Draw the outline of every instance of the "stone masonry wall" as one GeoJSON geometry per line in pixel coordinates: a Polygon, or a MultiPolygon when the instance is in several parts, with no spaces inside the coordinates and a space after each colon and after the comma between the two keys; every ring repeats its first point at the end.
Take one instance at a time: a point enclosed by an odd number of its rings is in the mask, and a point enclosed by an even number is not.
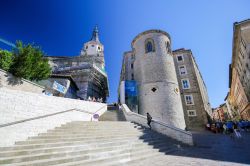
{"type": "Polygon", "coordinates": [[[172,55],[168,51],[167,47],[167,43],[170,43],[170,38],[164,32],[160,32],[153,30],[147,31],[142,34],[137,36],[132,43],[133,50],[135,55],[134,69],[135,77],[138,87],[139,113],[145,116],[148,111],[153,118],[175,127],[182,129],[186,127],[184,118],[182,105],[177,78],[172,55]],[[145,50],[145,42],[149,39],[154,42],[155,51],[146,53],[145,50]]]}
{"type": "MultiPolygon", "coordinates": [[[[193,59],[191,50],[186,50],[182,49],[184,50],[178,50],[173,53],[176,70],[181,94],[183,107],[185,118],[186,125],[188,130],[198,130],[203,129],[205,124],[207,123],[207,119],[205,107],[205,99],[204,99],[207,94],[205,91],[205,86],[202,90],[200,84],[199,86],[199,81],[203,83],[203,81],[196,65],[193,59]],[[187,105],[185,99],[185,95],[192,95],[193,99],[193,104],[191,105],[187,105]],[[187,79],[189,83],[189,87],[188,89],[184,89],[183,87],[182,80],[184,80],[187,79]],[[185,74],[181,74],[180,71],[179,67],[183,66],[187,69],[185,74]],[[189,109],[190,110],[195,111],[196,115],[193,116],[188,114],[189,109]],[[181,61],[177,60],[178,56],[182,56],[183,60],[181,61]],[[202,96],[201,92],[204,92],[204,95],[202,96]]],[[[206,97],[206,104],[208,104],[208,97],[206,97]]]]}

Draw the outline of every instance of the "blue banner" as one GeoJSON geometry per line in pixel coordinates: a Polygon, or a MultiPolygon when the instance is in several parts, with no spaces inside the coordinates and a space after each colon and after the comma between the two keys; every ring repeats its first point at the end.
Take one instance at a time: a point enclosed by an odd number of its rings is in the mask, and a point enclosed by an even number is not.
{"type": "Polygon", "coordinates": [[[66,93],[66,87],[62,85],[55,81],[54,81],[53,85],[53,89],[54,89],[64,94],[66,93]]]}
{"type": "Polygon", "coordinates": [[[136,81],[132,80],[128,81],[125,81],[125,95],[128,96],[137,96],[137,94],[136,81]]]}

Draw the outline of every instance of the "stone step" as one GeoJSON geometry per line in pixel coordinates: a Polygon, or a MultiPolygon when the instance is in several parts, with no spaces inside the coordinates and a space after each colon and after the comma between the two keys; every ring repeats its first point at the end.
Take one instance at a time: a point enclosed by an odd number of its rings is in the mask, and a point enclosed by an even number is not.
{"type": "Polygon", "coordinates": [[[44,136],[51,135],[58,136],[63,135],[68,136],[72,135],[70,136],[79,135],[91,135],[89,136],[94,135],[111,135],[115,136],[121,134],[121,135],[128,134],[135,134],[144,133],[148,133],[148,131],[144,131],[144,130],[139,131],[135,130],[136,131],[127,131],[111,132],[104,131],[96,132],[86,132],[82,131],[76,132],[69,132],[63,131],[51,132],[39,134],[38,136],[44,136]]]}
{"type": "MultiPolygon", "coordinates": [[[[28,140],[42,140],[47,139],[45,140],[50,139],[59,139],[57,140],[63,139],[76,138],[89,137],[87,138],[97,137],[97,136],[88,134],[89,135],[81,134],[75,134],[69,135],[71,134],[66,135],[60,134],[62,135],[55,135],[51,134],[53,135],[42,135],[35,137],[29,137],[28,140]]],[[[127,133],[125,134],[119,135],[121,136],[132,135],[137,133],[127,133]]],[[[98,136],[108,136],[110,135],[110,133],[108,134],[99,134],[98,136]]],[[[120,136],[114,136],[111,138],[116,138],[120,136]]],[[[116,132],[115,134],[117,134],[116,132]]]]}
{"type": "Polygon", "coordinates": [[[115,127],[117,126],[102,126],[98,127],[97,125],[97,127],[93,126],[72,126],[58,127],[51,130],[47,130],[49,131],[58,130],[84,130],[89,129],[94,131],[107,130],[126,130],[141,129],[149,129],[143,126],[138,126],[132,125],[134,126],[130,125],[132,126],[115,127]]]}
{"type": "MultiPolygon", "coordinates": [[[[125,154],[114,156],[109,157],[111,158],[106,158],[93,161],[91,160],[85,160],[75,161],[67,163],[60,164],[54,165],[57,166],[83,166],[81,165],[88,166],[94,166],[98,165],[107,166],[116,166],[127,165],[126,163],[130,162],[133,163],[137,163],[145,159],[150,158],[151,158],[152,161],[154,158],[155,157],[159,157],[159,156],[163,157],[166,153],[169,153],[175,150],[172,149],[170,148],[164,148],[164,152],[159,152],[158,148],[153,151],[148,151],[133,153],[127,156],[127,154],[123,155],[125,154]]],[[[143,165],[146,166],[148,165],[143,165]]]]}
{"type": "Polygon", "coordinates": [[[104,127],[91,127],[85,126],[87,127],[63,127],[47,130],[50,131],[54,131],[59,130],[57,131],[64,130],[68,131],[71,130],[69,131],[75,130],[79,130],[79,131],[83,130],[88,131],[86,130],[97,131],[102,131],[109,130],[107,131],[114,130],[112,131],[128,130],[144,129],[147,129],[144,127],[138,126],[134,126],[118,127],[114,127],[110,126],[104,127]]]}
{"type": "Polygon", "coordinates": [[[123,132],[138,131],[142,131],[146,129],[144,128],[128,128],[112,129],[93,129],[85,128],[79,129],[75,129],[71,128],[73,129],[58,129],[48,130],[47,133],[61,133],[59,132],[68,133],[93,133],[108,132],[112,132],[110,133],[117,132],[123,132]]]}
{"type": "MultiPolygon", "coordinates": [[[[0,159],[0,164],[5,164],[19,162],[31,161],[36,160],[52,158],[74,155],[86,155],[90,153],[98,153],[105,152],[107,153],[116,151],[120,153],[124,153],[136,151],[145,149],[145,150],[149,149],[153,149],[153,147],[148,145],[148,146],[144,144],[140,143],[142,144],[137,144],[123,145],[114,147],[114,146],[101,149],[84,149],[86,148],[80,149],[76,149],[63,151],[51,152],[36,154],[29,154],[25,155],[8,157],[4,157],[0,159]]],[[[157,146],[164,145],[164,143],[162,143],[157,146]]]]}
{"type": "Polygon", "coordinates": [[[69,138],[76,138],[81,137],[102,136],[107,136],[111,135],[114,137],[112,138],[119,136],[126,135],[130,135],[144,133],[142,134],[146,134],[150,133],[146,131],[145,132],[141,131],[134,131],[132,132],[133,131],[129,132],[123,133],[125,132],[119,133],[116,132],[112,133],[96,133],[98,134],[94,133],[95,134],[89,133],[78,133],[74,134],[70,133],[65,134],[63,133],[46,133],[40,134],[37,136],[30,137],[28,138],[29,140],[46,139],[52,139],[69,138]]]}
{"type": "Polygon", "coordinates": [[[134,131],[128,131],[110,132],[103,131],[101,132],[85,132],[87,133],[83,132],[51,132],[38,134],[38,136],[68,136],[83,135],[87,135],[85,136],[90,135],[88,136],[97,135],[113,135],[114,137],[119,135],[120,133],[121,135],[128,134],[138,134],[142,133],[147,134],[151,132],[147,130],[136,130],[134,131]]]}
{"type": "Polygon", "coordinates": [[[134,124],[134,123],[127,121],[100,121],[102,122],[98,121],[90,121],[92,122],[88,121],[73,121],[66,124],[85,124],[92,123],[90,124],[96,123],[101,124],[99,123],[108,124],[134,124]]]}
{"type": "Polygon", "coordinates": [[[130,122],[125,122],[109,121],[94,121],[96,122],[80,123],[73,123],[73,122],[60,125],[63,127],[87,127],[85,126],[90,127],[103,127],[107,126],[120,127],[135,126],[139,126],[141,125],[130,122]]]}
{"type": "Polygon", "coordinates": [[[5,166],[29,166],[48,165],[61,164],[63,163],[79,161],[90,162],[94,162],[97,164],[98,164],[98,160],[102,159],[104,160],[108,160],[112,159],[117,156],[123,156],[123,159],[127,157],[128,159],[132,159],[137,153],[139,155],[147,153],[155,154],[159,153],[158,150],[159,149],[147,149],[131,151],[131,149],[129,150],[120,150],[108,152],[93,153],[85,154],[81,154],[81,152],[76,152],[64,154],[59,154],[55,157],[54,155],[53,158],[48,158],[44,159],[40,158],[39,159],[34,161],[30,161],[20,162],[20,160],[15,160],[13,161],[17,163],[2,163],[7,165],[5,166]]]}
{"type": "Polygon", "coordinates": [[[119,135],[114,137],[113,135],[99,136],[90,136],[74,138],[70,138],[54,139],[43,139],[29,140],[16,142],[16,145],[30,145],[34,144],[51,143],[56,143],[71,142],[87,140],[94,140],[99,142],[100,141],[103,139],[111,138],[109,139],[115,138],[132,137],[140,137],[144,135],[144,133],[137,133],[133,134],[129,134],[119,135]]]}
{"type": "MultiPolygon", "coordinates": [[[[159,155],[157,155],[152,158],[154,159],[150,158],[146,158],[143,160],[137,160],[129,161],[125,163],[124,164],[124,165],[135,166],[140,166],[155,165],[159,166],[174,165],[173,159],[169,161],[169,159],[167,155],[168,154],[162,153],[159,155]]],[[[176,151],[178,150],[172,150],[168,152],[172,154],[176,151]]],[[[114,165],[108,165],[111,166],[116,166],[114,165]]],[[[177,160],[175,163],[177,166],[176,162],[178,162],[177,160]]],[[[185,164],[188,165],[188,163],[185,164]]]]}
{"type": "Polygon", "coordinates": [[[4,147],[0,148],[0,151],[7,151],[20,150],[24,150],[31,149],[55,147],[66,146],[71,146],[75,145],[75,146],[83,144],[91,146],[92,145],[94,146],[92,147],[99,146],[106,146],[119,145],[123,143],[138,141],[144,141],[146,142],[150,140],[161,139],[160,137],[152,137],[146,136],[148,137],[139,137],[141,138],[135,137],[128,137],[112,138],[112,141],[110,138],[106,139],[102,139],[102,141],[100,142],[96,142],[96,140],[84,140],[72,142],[63,142],[49,143],[45,144],[43,143],[39,144],[23,145],[18,145],[11,147],[4,147]]]}
{"type": "Polygon", "coordinates": [[[154,146],[158,145],[157,146],[161,145],[166,144],[166,140],[164,139],[150,139],[152,140],[147,140],[147,144],[142,141],[135,141],[129,142],[131,141],[125,142],[120,142],[117,144],[112,145],[114,146],[110,146],[110,144],[107,146],[99,146],[95,144],[92,147],[91,144],[85,145],[83,144],[71,146],[52,147],[42,148],[33,149],[21,150],[23,149],[19,150],[4,151],[0,152],[0,159],[3,159],[3,157],[7,157],[28,155],[32,154],[32,155],[36,154],[54,152],[60,152],[64,150],[68,151],[75,150],[82,150],[84,149],[88,151],[94,150],[94,151],[98,150],[102,151],[104,150],[120,148],[120,147],[123,148],[123,146],[128,147],[126,146],[133,147],[148,147],[146,146],[152,147],[154,144],[154,146]]]}

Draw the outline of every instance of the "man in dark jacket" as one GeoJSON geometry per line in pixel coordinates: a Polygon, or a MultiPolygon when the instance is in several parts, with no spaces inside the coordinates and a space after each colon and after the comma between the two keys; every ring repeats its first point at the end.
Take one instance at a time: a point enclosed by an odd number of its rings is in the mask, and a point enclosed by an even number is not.
{"type": "Polygon", "coordinates": [[[148,112],[147,115],[147,123],[151,130],[151,125],[150,125],[152,118],[150,114],[148,112]]]}

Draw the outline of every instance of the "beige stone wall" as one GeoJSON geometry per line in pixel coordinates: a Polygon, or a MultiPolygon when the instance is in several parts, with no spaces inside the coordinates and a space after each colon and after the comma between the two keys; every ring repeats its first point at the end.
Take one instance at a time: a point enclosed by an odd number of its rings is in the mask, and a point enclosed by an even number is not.
{"type": "Polygon", "coordinates": [[[231,68],[231,72],[229,77],[230,81],[230,85],[229,100],[229,104],[232,105],[232,109],[233,111],[237,111],[241,116],[241,118],[248,119],[249,121],[250,117],[250,63],[250,20],[247,20],[243,21],[234,23],[233,44],[233,50],[231,68]]]}
{"type": "Polygon", "coordinates": [[[206,87],[202,78],[201,74],[195,61],[192,55],[192,54],[191,50],[179,49],[181,50],[178,50],[174,51],[174,58],[178,81],[181,92],[182,101],[185,118],[186,124],[188,129],[199,129],[204,128],[204,126],[207,122],[207,117],[206,113],[212,115],[207,92],[206,87]],[[187,95],[192,95],[193,99],[193,105],[187,105],[185,99],[186,94],[187,95]],[[189,88],[184,90],[182,80],[186,78],[189,82],[189,88]],[[180,71],[180,66],[185,66],[186,70],[186,74],[181,74],[180,71]],[[178,61],[178,56],[182,56],[183,60],[184,61],[178,61]],[[191,111],[195,111],[196,115],[190,115],[189,112],[191,111]]]}
{"type": "Polygon", "coordinates": [[[125,52],[124,55],[124,66],[125,64],[124,68],[125,72],[124,73],[125,75],[124,80],[132,80],[133,78],[132,79],[132,74],[134,74],[134,70],[131,66],[132,63],[134,66],[134,60],[132,55],[132,51],[128,51],[130,52],[125,52]]]}
{"type": "Polygon", "coordinates": [[[14,77],[13,75],[1,69],[0,70],[0,88],[3,87],[14,90],[19,90],[23,91],[36,93],[41,94],[44,89],[45,88],[41,86],[32,82],[27,80],[14,77]]]}

